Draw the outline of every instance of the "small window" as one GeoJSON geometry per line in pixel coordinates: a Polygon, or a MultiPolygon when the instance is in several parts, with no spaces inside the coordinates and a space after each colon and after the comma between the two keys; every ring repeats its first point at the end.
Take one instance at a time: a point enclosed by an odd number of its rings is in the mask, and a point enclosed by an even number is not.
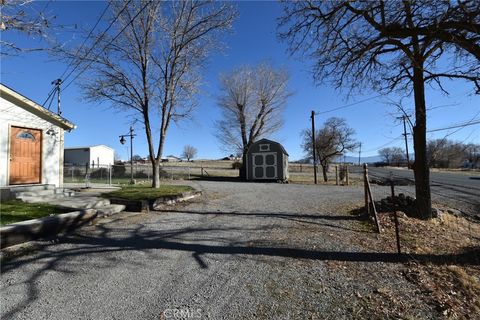
{"type": "Polygon", "coordinates": [[[16,135],[16,138],[30,140],[35,141],[35,138],[31,133],[24,131],[20,132],[16,135]]]}
{"type": "Polygon", "coordinates": [[[268,144],[260,144],[260,151],[270,151],[270,145],[268,144]]]}

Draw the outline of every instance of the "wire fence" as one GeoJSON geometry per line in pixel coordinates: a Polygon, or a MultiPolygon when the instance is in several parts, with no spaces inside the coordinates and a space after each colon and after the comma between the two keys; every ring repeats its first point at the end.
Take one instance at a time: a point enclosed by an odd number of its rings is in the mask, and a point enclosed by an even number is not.
{"type": "MultiPolygon", "coordinates": [[[[134,163],[132,167],[130,164],[104,165],[95,165],[95,167],[64,165],[64,183],[69,184],[85,184],[88,188],[91,184],[116,185],[129,184],[132,179],[137,183],[151,183],[153,179],[153,170],[151,164],[146,164],[134,163]]],[[[173,165],[162,164],[160,167],[160,179],[167,180],[187,180],[211,176],[238,176],[239,170],[232,167],[219,166],[215,167],[200,164],[190,164],[186,163],[173,165]]]]}

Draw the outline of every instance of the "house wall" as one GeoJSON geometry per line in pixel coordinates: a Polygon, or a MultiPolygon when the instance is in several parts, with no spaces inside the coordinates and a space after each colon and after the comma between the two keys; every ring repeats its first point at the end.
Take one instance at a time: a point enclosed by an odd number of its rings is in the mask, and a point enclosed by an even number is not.
{"type": "Polygon", "coordinates": [[[95,166],[99,164],[102,165],[113,165],[114,163],[114,150],[108,147],[99,145],[101,146],[92,146],[90,149],[90,163],[91,165],[93,160],[95,164],[95,166]]]}
{"type": "Polygon", "coordinates": [[[9,168],[10,130],[10,126],[16,126],[42,130],[42,163],[41,180],[43,184],[53,184],[60,187],[63,183],[62,168],[61,156],[63,153],[63,139],[64,131],[57,126],[19,107],[0,96],[0,186],[7,186],[9,181],[9,168]],[[53,129],[54,133],[52,136],[45,133],[48,129],[53,129]]]}
{"type": "Polygon", "coordinates": [[[94,146],[83,148],[69,148],[65,149],[64,155],[65,159],[65,163],[79,166],[83,166],[88,163],[91,168],[93,163],[95,167],[99,164],[104,166],[105,165],[114,165],[114,150],[106,146],[98,145],[100,146],[94,146]]]}

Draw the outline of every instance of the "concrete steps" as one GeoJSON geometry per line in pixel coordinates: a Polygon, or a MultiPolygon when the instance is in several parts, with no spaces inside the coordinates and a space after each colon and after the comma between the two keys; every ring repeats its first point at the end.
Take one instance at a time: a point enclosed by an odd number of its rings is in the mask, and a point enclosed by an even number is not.
{"type": "Polygon", "coordinates": [[[96,209],[101,216],[108,216],[125,210],[125,205],[111,204],[110,200],[99,197],[95,194],[81,193],[76,193],[72,190],[63,187],[57,188],[52,185],[40,185],[30,186],[27,185],[23,186],[15,186],[10,189],[10,194],[12,198],[21,200],[28,203],[46,203],[76,210],[96,209]]]}

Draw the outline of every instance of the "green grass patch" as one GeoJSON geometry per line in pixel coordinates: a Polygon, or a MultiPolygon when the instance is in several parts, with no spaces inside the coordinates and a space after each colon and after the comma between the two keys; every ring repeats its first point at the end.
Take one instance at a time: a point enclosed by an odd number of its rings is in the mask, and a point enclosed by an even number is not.
{"type": "Polygon", "coordinates": [[[68,209],[44,203],[26,203],[19,200],[12,200],[8,201],[0,202],[0,225],[4,225],[26,220],[34,219],[43,217],[48,216],[52,214],[57,214],[69,212],[73,211],[72,209],[68,209]]]}
{"type": "Polygon", "coordinates": [[[134,186],[127,186],[122,188],[122,189],[102,194],[103,197],[108,198],[116,198],[130,200],[153,200],[165,196],[172,196],[179,195],[184,192],[193,191],[194,189],[189,186],[166,185],[162,185],[158,188],[153,188],[149,186],[140,186],[136,185],[134,186]]]}

